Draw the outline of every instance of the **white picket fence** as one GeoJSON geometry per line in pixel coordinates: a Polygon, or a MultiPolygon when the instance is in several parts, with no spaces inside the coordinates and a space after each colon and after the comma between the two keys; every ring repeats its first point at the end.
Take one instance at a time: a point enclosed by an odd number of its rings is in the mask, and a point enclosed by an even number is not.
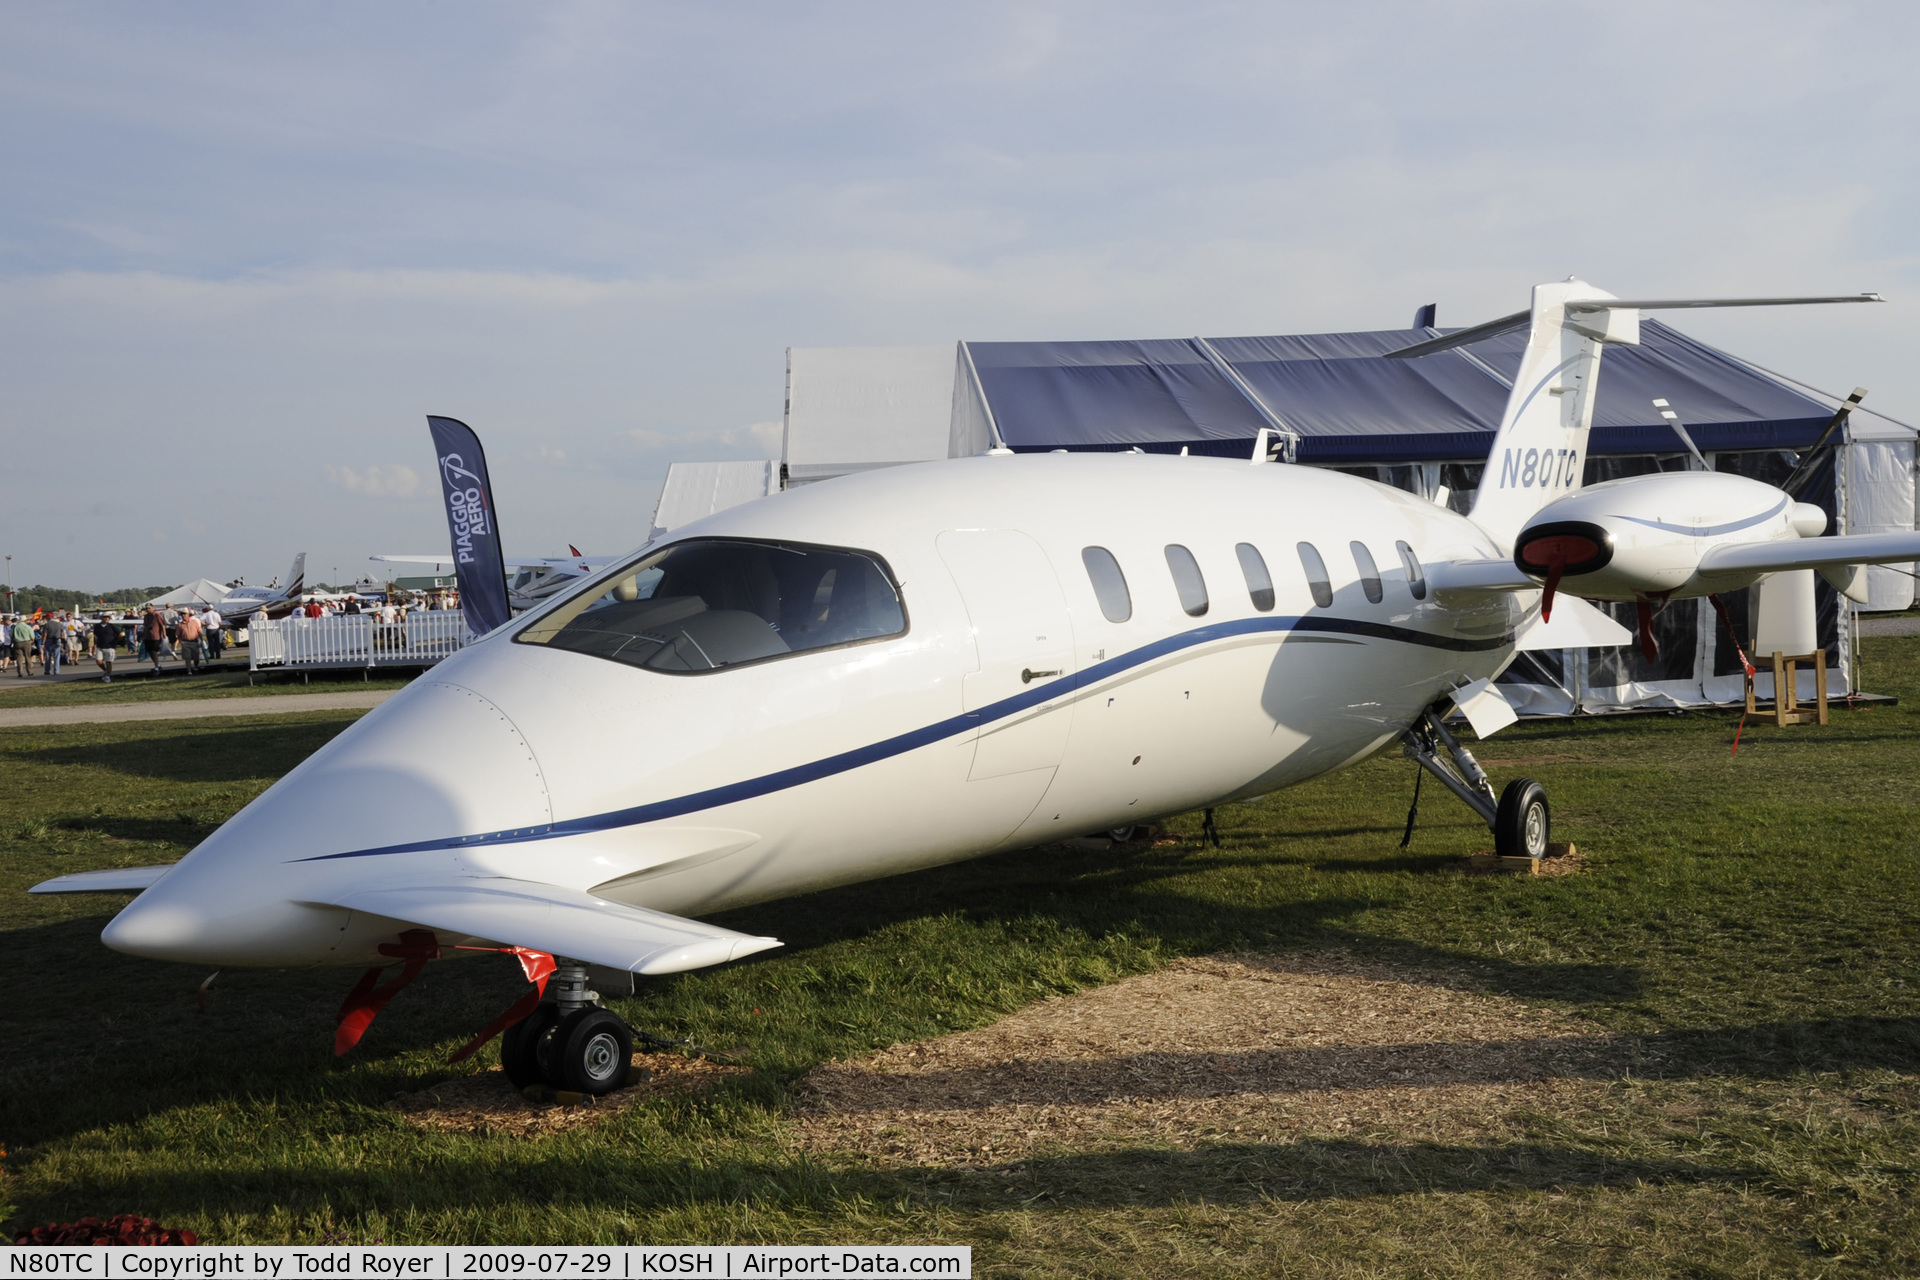
{"type": "Polygon", "coordinates": [[[474,640],[459,610],[414,612],[393,623],[382,623],[371,614],[300,617],[258,621],[249,626],[249,669],[373,668],[387,666],[423,666],[435,663],[474,640]]]}

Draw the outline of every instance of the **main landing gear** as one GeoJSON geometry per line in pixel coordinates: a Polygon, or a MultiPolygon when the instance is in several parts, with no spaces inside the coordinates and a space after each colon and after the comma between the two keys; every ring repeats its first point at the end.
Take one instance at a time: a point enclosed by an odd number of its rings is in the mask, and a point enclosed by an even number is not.
{"type": "Polygon", "coordinates": [[[528,1016],[506,1029],[501,1041],[501,1061],[508,1079],[518,1090],[534,1085],[598,1096],[612,1092],[627,1082],[634,1042],[633,1032],[620,1017],[599,1005],[599,994],[588,989],[586,968],[563,958],[549,981],[546,995],[528,1016]]]}
{"type": "Polygon", "coordinates": [[[1551,833],[1550,807],[1544,786],[1532,779],[1513,779],[1496,798],[1491,781],[1468,749],[1444,726],[1439,709],[1447,704],[1437,702],[1401,736],[1405,754],[1429,772],[1481,817],[1492,831],[1498,856],[1538,858],[1545,856],[1551,833]]]}

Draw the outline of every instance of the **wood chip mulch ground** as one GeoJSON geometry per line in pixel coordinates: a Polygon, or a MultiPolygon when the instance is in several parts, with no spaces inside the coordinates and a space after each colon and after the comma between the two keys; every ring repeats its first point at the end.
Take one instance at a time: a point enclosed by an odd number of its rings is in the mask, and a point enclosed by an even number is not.
{"type": "Polygon", "coordinates": [[[984,1166],[1116,1142],[1276,1141],[1315,1133],[1452,1142],[1487,1130],[1517,1109],[1556,1110],[1618,1077],[1629,1056],[1619,1041],[1571,1017],[1338,956],[1202,958],[1025,1009],[991,1026],[817,1068],[801,1081],[797,1121],[800,1145],[812,1151],[897,1166],[984,1166]]]}
{"type": "Polygon", "coordinates": [[[696,1091],[727,1078],[747,1074],[747,1068],[666,1053],[634,1054],[634,1082],[588,1104],[574,1105],[531,1101],[513,1088],[499,1066],[396,1098],[389,1105],[411,1123],[430,1130],[488,1135],[538,1136],[602,1122],[636,1102],[670,1093],[696,1091]]]}
{"type": "Polygon", "coordinates": [[[1497,854],[1490,851],[1474,854],[1443,869],[1473,875],[1531,875],[1541,877],[1571,876],[1584,873],[1588,867],[1586,855],[1575,846],[1568,846],[1566,852],[1541,858],[1531,871],[1517,870],[1512,866],[1504,864],[1497,854]]]}

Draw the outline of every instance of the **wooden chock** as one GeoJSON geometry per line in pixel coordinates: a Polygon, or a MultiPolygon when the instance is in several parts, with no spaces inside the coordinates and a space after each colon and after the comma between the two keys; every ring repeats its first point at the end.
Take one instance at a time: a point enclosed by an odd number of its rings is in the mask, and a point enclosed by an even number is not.
{"type": "MultiPolygon", "coordinates": [[[[1809,723],[1830,724],[1824,648],[1806,654],[1788,655],[1776,650],[1772,655],[1775,697],[1771,718],[1777,727],[1809,723]],[[1811,664],[1815,677],[1815,706],[1802,708],[1797,699],[1797,664],[1811,664]]],[[[1748,716],[1757,714],[1754,674],[1750,670],[1745,677],[1745,705],[1748,716]]]]}

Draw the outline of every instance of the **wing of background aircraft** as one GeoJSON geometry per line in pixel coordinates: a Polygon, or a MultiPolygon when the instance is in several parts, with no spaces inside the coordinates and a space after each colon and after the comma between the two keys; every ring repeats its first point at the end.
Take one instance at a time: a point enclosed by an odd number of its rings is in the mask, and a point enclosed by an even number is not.
{"type": "MultiPolygon", "coordinates": [[[[586,571],[604,566],[619,558],[615,556],[587,556],[575,554],[570,556],[520,557],[504,557],[504,563],[511,568],[534,568],[542,566],[577,568],[586,571]]],[[[368,557],[372,561],[385,563],[428,564],[454,569],[455,562],[451,556],[427,554],[412,555],[402,554],[379,554],[368,557]]]]}

